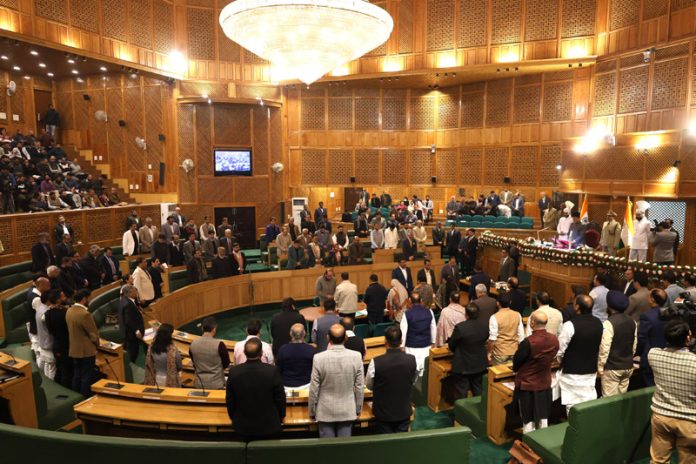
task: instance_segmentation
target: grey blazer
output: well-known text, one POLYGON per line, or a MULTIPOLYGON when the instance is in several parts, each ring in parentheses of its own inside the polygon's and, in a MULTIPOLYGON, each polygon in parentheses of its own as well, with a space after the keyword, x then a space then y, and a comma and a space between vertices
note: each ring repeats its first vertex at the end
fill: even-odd
POLYGON ((516 267, 515 261, 511 258, 509 256, 503 265, 502 258, 500 263, 499 270, 498 281, 505 282, 509 278, 515 275, 516 267))
POLYGON ((639 321, 640 315, 651 309, 651 306, 648 298, 651 292, 646 287, 642 287, 631 295, 629 297, 629 305, 625 313, 627 315, 637 322, 639 321))
POLYGON ((675 260, 674 253, 674 245, 678 235, 672 231, 664 230, 666 231, 657 232, 653 234, 650 240, 654 247, 653 262, 659 263, 664 262, 670 262, 675 260))
POLYGON ((363 405, 364 387, 364 381, 362 357, 359 352, 348 350, 342 345, 331 345, 326 351, 319 353, 314 356, 309 393, 308 404, 310 417, 315 417, 318 422, 341 422, 354 421, 360 413, 363 405))

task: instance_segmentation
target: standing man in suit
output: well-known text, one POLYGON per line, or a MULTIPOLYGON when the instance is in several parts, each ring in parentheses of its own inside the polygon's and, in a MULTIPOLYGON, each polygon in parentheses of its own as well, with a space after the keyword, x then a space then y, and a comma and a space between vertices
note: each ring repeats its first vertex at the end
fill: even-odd
POLYGON ((217 227, 217 237, 223 238, 222 237, 226 234, 224 233, 228 230, 232 231, 233 229, 232 225, 228 223, 230 222, 229 221, 227 217, 223 217, 222 220, 221 224, 217 227))
POLYGON ((123 233, 122 240, 122 247, 124 256, 133 256, 139 253, 139 243, 140 245, 139 234, 137 229, 137 225, 134 221, 130 226, 130 228, 123 233))
POLYGON ((408 432, 412 410, 412 385, 417 379, 417 367, 415 357, 402 351, 400 347, 402 336, 400 328, 396 326, 386 328, 385 337, 387 348, 386 353, 371 360, 366 373, 366 385, 373 393, 373 402, 372 409, 376 419, 378 434, 408 432))
POLYGON ((636 353, 640 358, 639 370, 644 382, 646 386, 650 387, 655 385, 653 373, 648 361, 648 353, 653 348, 665 348, 666 342, 664 328, 668 319, 665 314, 666 306, 668 299, 666 292, 662 289, 656 288, 650 292, 650 301, 651 309, 640 316, 637 336, 638 342, 636 353))
POLYGON ((678 238, 677 233, 672 231, 668 223, 663 221, 664 222, 659 223, 655 231, 653 230, 650 240, 650 244, 654 246, 653 262, 659 265, 672 265, 675 261, 675 257, 674 248, 678 238))
POLYGON ((152 246, 151 259, 159 259, 161 263, 171 265, 170 248, 169 244, 167 243, 166 238, 164 234, 159 234, 156 242, 152 246))
POLYGON ((202 251, 200 243, 196 239, 195 234, 191 233, 188 238, 188 240, 184 243, 183 248, 184 263, 188 265, 194 257, 195 252, 202 251))
POLYGON ((72 257, 75 253, 72 243, 72 238, 70 234, 65 234, 56 246, 56 257, 55 255, 56 262, 62 262, 62 258, 66 257, 72 257))
POLYGON ((409 293, 413 290, 414 286, 413 281, 411 274, 410 268, 407 267, 407 261, 402 258, 399 262, 399 266, 392 271, 392 278, 397 280, 406 288, 409 293))
POLYGON ((32 263, 31 270, 34 274, 39 272, 44 273, 49 265, 55 264, 55 259, 48 243, 48 232, 42 232, 38 234, 38 242, 33 245, 31 249, 32 263))
POLYGON ((145 330, 142 316, 138 304, 138 290, 135 286, 125 285, 123 291, 124 298, 121 299, 119 309, 119 323, 120 333, 124 340, 124 346, 128 354, 130 362, 135 363, 139 355, 145 330))
POLYGON ((231 260, 232 268, 232 275, 236 275, 245 274, 246 260, 244 253, 241 250, 239 243, 235 243, 232 248, 232 252, 230 256, 231 260))
POLYGON ((184 264, 184 261, 182 249, 182 245, 180 242, 179 235, 174 233, 169 244, 169 248, 170 266, 180 266, 184 264))
POLYGON ((643 314, 652 308, 650 300, 651 296, 650 290, 648 288, 648 278, 647 274, 641 271, 634 272, 632 270, 633 278, 631 285, 635 292, 628 297, 629 301, 628 309, 624 312, 627 316, 631 317, 634 321, 638 322, 643 314))
POLYGON ((356 235, 353 240, 348 247, 349 264, 353 265, 358 264, 364 264, 364 250, 362 242, 359 236, 356 235))
POLYGON ((514 260, 511 257, 510 259, 508 250, 504 248, 501 251, 501 258, 499 268, 498 276, 497 280, 500 282, 506 282, 508 279, 516 274, 516 265, 514 260))
POLYGON ((524 217, 525 213, 525 200, 523 196, 520 191, 516 191, 511 203, 512 215, 520 217, 524 217))
POLYGON ((319 226, 327 221, 327 210, 324 206, 323 202, 320 201, 318 207, 315 209, 314 214, 314 219, 315 225, 318 229, 320 227, 319 226))
POLYGON ((353 423, 360 414, 363 406, 364 382, 362 356, 357 352, 345 348, 344 344, 346 336, 345 329, 339 324, 333 324, 329 331, 329 346, 327 350, 315 355, 311 377, 308 406, 310 418, 315 418, 318 423, 319 438, 346 437, 351 436, 353 423))
POLYGON ((459 289, 459 285, 460 275, 459 270, 455 256, 450 255, 447 263, 441 270, 440 278, 446 280, 447 291, 446 291, 448 301, 451 294, 459 289))
POLYGON ((432 230, 433 246, 440 246, 442 249, 442 245, 444 242, 445 236, 445 232, 440 221, 438 221, 432 230))
POLYGON ((445 244, 446 250, 448 257, 455 257, 458 261, 459 257, 458 249, 461 239, 461 234, 456 228, 455 224, 452 223, 449 230, 446 235, 446 240, 445 244))
POLYGON ((406 233, 405 237, 402 241, 402 247, 403 259, 409 261, 414 261, 417 250, 417 245, 415 241, 410 233, 406 233))
POLYGON ((634 278, 634 271, 632 267, 628 267, 624 272, 624 276, 625 282, 624 286, 623 291, 626 295, 630 297, 634 293, 637 291, 633 284, 634 278))
POLYGON ((277 368, 273 365, 260 362, 263 352, 261 340, 253 336, 244 343, 244 353, 247 362, 231 367, 226 386, 226 401, 228 413, 236 433, 240 435, 244 441, 248 441, 271 438, 279 433, 281 429, 281 424, 286 414, 286 398, 281 376, 277 368))
POLYGON ((370 197, 370 195, 367 189, 368 188, 363 188, 363 189, 358 195, 358 200, 363 202, 366 206, 369 205, 370 197))
POLYGON ((302 263, 304 259, 304 249, 301 245, 301 240, 294 240, 288 250, 286 269, 291 270, 298 269, 302 268, 302 263))
POLYGON ((384 317, 388 292, 378 281, 378 276, 375 274, 370 274, 370 284, 364 292, 363 301, 365 302, 368 315, 367 315, 369 323, 375 325, 384 321, 384 317))
POLYGON ((157 259, 152 259, 149 266, 146 268, 147 272, 151 277, 155 296, 154 301, 162 297, 163 284, 161 262, 157 259))
POLYGON ((145 220, 145 224, 139 229, 138 233, 138 237, 140 241, 140 249, 142 253, 150 253, 153 245, 157 238, 159 234, 157 227, 152 224, 152 219, 148 216, 145 220))
POLYGON ((137 289, 140 300, 146 307, 155 297, 154 288, 151 277, 147 272, 147 261, 141 257, 136 259, 136 267, 132 275, 133 279, 133 286, 137 289))
POLYGON ((131 214, 127 217, 124 230, 129 230, 134 223, 136 225, 136 229, 140 227, 141 226, 141 222, 140 218, 136 209, 131 210, 131 214))
POLYGON ((218 251, 215 257, 212 262, 213 277, 216 279, 221 278, 228 277, 233 275, 232 270, 232 265, 230 256, 225 255, 225 251, 224 247, 218 247, 218 251))
POLYGON ((424 267, 418 271, 417 276, 417 281, 424 282, 429 285, 434 289, 438 287, 435 277, 435 273, 432 268, 432 264, 430 259, 424 259, 424 267))
POLYGON ((461 257, 462 275, 470 275, 473 271, 476 261, 477 254, 478 240, 475 233, 475 229, 471 228, 466 230, 465 235, 460 242, 459 249, 461 257))
POLYGON ((223 233, 222 237, 219 240, 219 246, 225 247, 226 254, 230 255, 237 240, 233 237, 231 229, 226 229, 223 233))
POLYGON ((452 370, 456 378, 456 399, 466 398, 470 389, 474 396, 480 396, 482 389, 482 378, 488 367, 488 361, 486 347, 486 342, 489 335, 487 322, 479 318, 479 309, 474 303, 470 303, 465 307, 466 319, 455 326, 451 336, 447 341, 448 348, 455 354, 452 363, 452 370))
POLYGON ((336 307, 336 302, 332 299, 328 299, 323 302, 324 310, 324 315, 318 318, 313 322, 311 334, 311 339, 317 346, 317 353, 326 350, 328 345, 328 334, 330 329, 334 324, 338 324, 340 320, 339 316, 335 313, 336 307))
POLYGON ((346 339, 344 344, 347 349, 355 351, 361 354, 364 359, 366 353, 366 349, 364 341, 361 336, 357 336, 354 332, 355 324, 353 318, 347 316, 341 318, 340 324, 343 326, 346 331, 346 339))
POLYGON ((187 265, 187 272, 188 280, 189 284, 193 284, 201 282, 207 279, 207 272, 206 268, 205 263, 202 258, 202 255, 200 249, 196 249, 193 257, 187 265))
POLYGON ((484 206, 488 213, 496 217, 498 211, 498 207, 501 203, 501 199, 494 190, 491 190, 489 194, 484 203, 484 206))
POLYGON ((668 218, 663 221, 669 226, 669 230, 675 233, 676 233, 676 239, 673 246, 673 251, 674 259, 675 263, 676 263, 678 256, 679 247, 680 241, 680 234, 678 230, 674 228, 674 221, 670 218, 668 218))
POLYGON ((178 227, 183 227, 187 222, 187 218, 181 214, 181 208, 178 206, 176 206, 175 211, 173 215, 174 221, 180 226, 178 227))
POLYGON ((170 215, 167 220, 164 224, 162 224, 161 230, 163 235, 164 233, 167 243, 171 243, 174 235, 179 236, 180 234, 180 228, 179 224, 175 222, 174 216, 170 215))
POLYGON ((304 328, 306 322, 304 317, 296 310, 294 298, 287 297, 282 301, 281 312, 274 315, 271 321, 270 329, 273 342, 272 347, 273 355, 277 357, 278 352, 282 346, 290 342, 290 329, 295 324, 301 324, 304 328))
POLYGON ((99 287, 104 277, 103 273, 102 273, 98 259, 100 254, 100 250, 98 245, 91 245, 87 254, 81 264, 87 280, 89 288, 93 290, 99 287))
POLYGON ((547 196, 546 192, 541 192, 540 197, 538 201, 538 206, 542 228, 546 227, 544 221, 544 217, 545 211, 549 209, 551 205, 551 201, 547 196))
POLYGON ((54 237, 57 244, 62 241, 65 234, 67 234, 71 237, 75 237, 74 234, 73 229, 70 225, 66 223, 64 216, 58 216, 58 222, 54 228, 54 237))
POLYGON ((73 361, 74 366, 72 384, 72 389, 86 397, 91 396, 91 383, 96 361, 96 354, 99 343, 99 334, 94 320, 87 309, 91 292, 85 288, 76 292, 74 299, 75 303, 68 310, 66 314, 66 320, 69 336, 69 356, 73 361))
POLYGON ((474 268, 474 272, 470 278, 469 293, 469 297, 470 301, 478 298, 478 292, 476 289, 479 284, 484 284, 486 291, 486 295, 490 289, 492 282, 491 278, 484 272, 482 266, 478 263, 474 268))
MULTIPOLYGON (((218 241, 215 237, 215 230, 211 227, 208 231, 207 238, 203 239, 203 236, 201 239, 201 245, 204 259, 207 261, 212 261, 217 254, 218 249, 219 245, 218 241)), ((223 254, 224 252, 224 246, 223 248, 223 254)))
POLYGON ((121 274, 119 264, 115 257, 113 257, 113 251, 110 247, 106 247, 100 259, 100 266, 103 277, 102 282, 103 285, 107 285, 113 282, 120 280, 121 274))

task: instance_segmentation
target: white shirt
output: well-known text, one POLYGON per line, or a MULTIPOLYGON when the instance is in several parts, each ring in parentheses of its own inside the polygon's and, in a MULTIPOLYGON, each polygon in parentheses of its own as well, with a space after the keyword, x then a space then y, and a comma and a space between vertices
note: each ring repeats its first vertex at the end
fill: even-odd
MULTIPOLYGON (((498 337, 498 329, 499 329, 498 325, 497 320, 494 315, 489 318, 489 338, 488 340, 492 341, 496 341, 498 337)), ((518 335, 518 341, 521 342, 525 339, 524 332, 521 315, 519 318, 518 335)))
POLYGON ((506 205, 502 204, 501 203, 498 207, 499 215, 503 217, 511 217, 512 213, 512 211, 510 207, 506 205))
MULTIPOLYGON (((368 389, 372 390, 374 385, 375 372, 375 368, 374 357, 370 362, 366 374, 365 381, 365 385, 368 389)), ((418 378, 418 370, 414 371, 414 376, 411 383, 415 383, 418 378)))
POLYGON ((398 247, 399 243, 399 237, 397 228, 392 229, 390 228, 386 228, 384 233, 385 239, 385 249, 394 249, 398 247))
POLYGON ((558 222, 557 231, 560 236, 567 236, 569 232, 570 226, 572 222, 572 218, 570 217, 561 217, 558 222))
POLYGON ((631 247, 632 249, 647 250, 648 248, 649 239, 651 223, 647 218, 643 217, 639 222, 634 225, 634 234, 632 240, 631 247))
POLYGON ((605 286, 601 285, 592 289, 588 295, 593 298, 594 304, 592 310, 592 315, 598 318, 603 322, 608 319, 607 307, 607 303, 606 299, 609 291, 605 286))
POLYGON ((433 285, 432 281, 432 277, 430 271, 424 268, 425 275, 427 284, 432 286, 433 285))

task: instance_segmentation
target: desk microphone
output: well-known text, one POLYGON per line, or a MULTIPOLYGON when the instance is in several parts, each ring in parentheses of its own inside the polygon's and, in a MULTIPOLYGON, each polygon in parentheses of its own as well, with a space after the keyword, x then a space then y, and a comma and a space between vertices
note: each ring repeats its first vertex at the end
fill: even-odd
POLYGON ((7 366, 13 366, 17 364, 17 361, 13 354, 9 352, 3 352, 8 355, 13 359, 4 362, 3 364, 7 366))
POLYGON ((191 357, 192 365, 193 363, 194 373, 196 377, 199 381, 200 382, 202 391, 196 390, 189 392, 189 396, 196 397, 208 397, 210 393, 206 391, 204 385, 200 376, 197 370, 193 357, 191 357))
POLYGON ((124 387, 120 382, 118 376, 115 371, 111 365, 109 360, 107 356, 105 356, 104 359, 109 368, 115 377, 116 383, 110 382, 105 384, 106 389, 107 388, 119 390, 123 388, 124 387))
POLYGON ((158 394, 163 392, 163 389, 159 387, 157 380, 156 375, 154 376, 155 388, 149 387, 145 388, 142 393, 153 393, 158 394))

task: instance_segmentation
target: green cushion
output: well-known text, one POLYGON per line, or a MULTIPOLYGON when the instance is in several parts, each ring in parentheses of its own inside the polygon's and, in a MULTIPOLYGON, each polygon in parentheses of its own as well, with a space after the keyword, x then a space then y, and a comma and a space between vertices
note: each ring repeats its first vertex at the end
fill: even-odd
POLYGON ((21 456, 22 462, 45 462, 49 456, 54 462, 67 462, 76 460, 75 456, 90 457, 101 464, 121 464, 128 462, 133 464, 163 462, 170 464, 188 464, 199 461, 203 455, 206 461, 230 464, 245 464, 245 444, 236 442, 200 442, 157 439, 144 439, 109 437, 45 431, 0 424, 0 443, 2 443, 4 456, 21 456))
MULTIPOLYGON (((529 445, 533 450, 537 454, 542 458, 544 464, 563 464, 564 462, 561 457, 562 449, 565 435, 569 426, 566 422, 543 429, 537 430, 533 432, 523 435, 523 441, 529 445)), ((578 456, 579 462, 583 462, 587 463, 594 462, 614 462, 612 461, 595 461, 589 458, 583 461, 584 457, 578 456)), ((608 448, 608 441, 601 445, 608 448)))
POLYGON ((301 463, 326 462, 333 464, 342 464, 400 462, 416 463, 421 462, 466 464, 469 459, 469 447, 472 433, 467 427, 455 428, 446 428, 407 433, 351 437, 352 438, 279 440, 257 441, 249 443, 247 447, 247 464, 275 464, 285 462, 301 463))
POLYGON ((47 410, 45 415, 39 417, 39 428, 47 430, 57 430, 75 420, 74 405, 80 402, 84 399, 82 395, 64 387, 48 378, 44 378, 42 385, 45 394, 47 405, 47 410))
POLYGON ((482 395, 480 396, 461 399, 455 401, 454 408, 455 419, 458 424, 469 427, 477 438, 481 438, 486 436, 487 412, 487 402, 488 386, 486 373, 482 380, 482 395))

